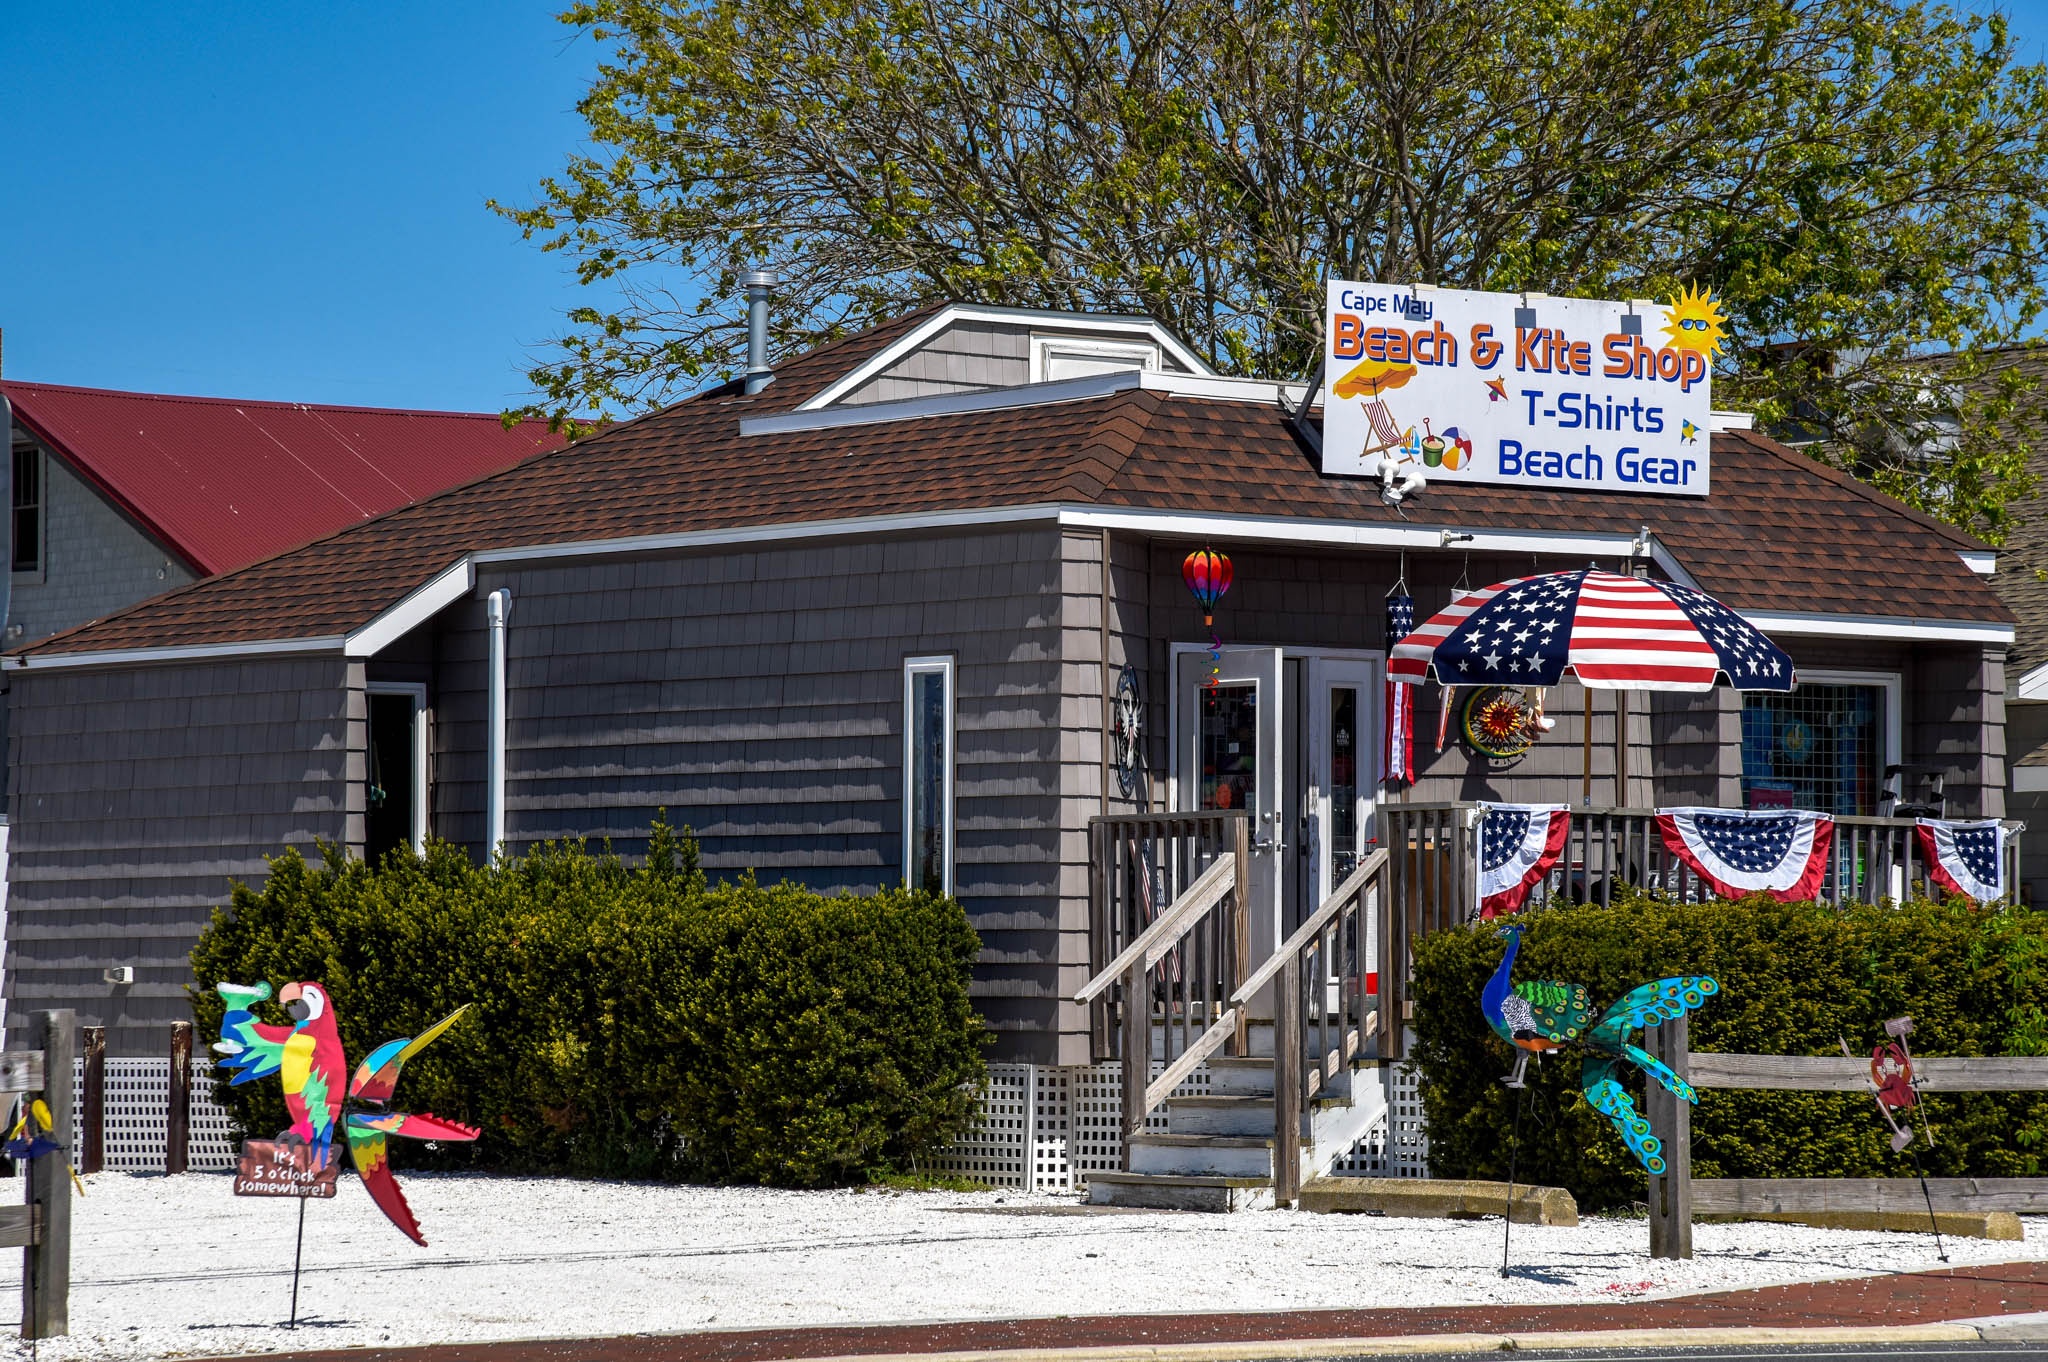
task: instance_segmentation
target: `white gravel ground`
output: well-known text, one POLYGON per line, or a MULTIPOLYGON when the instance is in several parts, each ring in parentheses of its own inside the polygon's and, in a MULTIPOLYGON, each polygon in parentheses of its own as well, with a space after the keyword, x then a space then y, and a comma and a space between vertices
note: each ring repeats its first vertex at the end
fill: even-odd
MULTIPOLYGON (((1764 1224, 1696 1226, 1693 1262, 1652 1262, 1643 1220, 1591 1218, 1577 1228, 1514 1227, 1515 1277, 1499 1278, 1502 1224, 1271 1212, 1226 1215, 1080 1212, 1076 1198, 1018 1193, 791 1192, 412 1174, 404 1186, 432 1247, 421 1249, 398 1235, 347 1174, 335 1200, 310 1203, 298 1332, 286 1332, 296 1208, 292 1202, 231 1197, 228 1177, 102 1174, 76 1203, 70 1338, 42 1346, 43 1359, 141 1358, 264 1352, 300 1348, 779 1326, 1057 1315, 1384 1306, 1512 1301, 1562 1303, 1734 1288, 1936 1266, 1932 1236, 1841 1232, 1764 1224)), ((2048 1256, 2048 1224, 2029 1220, 2025 1244, 1949 1240, 1957 1265, 2048 1256)))

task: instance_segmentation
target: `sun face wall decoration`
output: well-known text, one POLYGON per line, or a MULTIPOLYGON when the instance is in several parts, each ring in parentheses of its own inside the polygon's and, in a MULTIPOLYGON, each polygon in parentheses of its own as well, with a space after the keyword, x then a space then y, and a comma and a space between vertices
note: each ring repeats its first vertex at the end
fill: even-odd
POLYGON ((1695 286, 1690 289, 1679 289, 1666 306, 1665 334, 1669 345, 1675 349, 1693 351, 1711 359, 1718 353, 1727 335, 1727 320, 1718 303, 1706 289, 1695 286))

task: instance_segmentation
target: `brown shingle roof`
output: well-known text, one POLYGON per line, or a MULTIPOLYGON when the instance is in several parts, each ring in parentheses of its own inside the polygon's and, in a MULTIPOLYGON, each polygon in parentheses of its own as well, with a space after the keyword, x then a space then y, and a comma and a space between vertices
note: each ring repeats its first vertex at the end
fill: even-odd
MULTIPOLYGON (((784 365, 776 384, 752 399, 724 388, 303 547, 18 650, 33 655, 340 635, 361 626, 466 552, 744 526, 1061 502, 1391 524, 1401 521, 1365 480, 1326 478, 1276 408, 1129 389, 1096 399, 814 430, 741 436, 740 418, 793 407, 915 324, 908 318, 784 365)), ((1998 621, 2011 616, 1956 551, 1981 545, 1756 434, 1714 435, 1714 492, 1708 499, 1433 484, 1412 515, 1426 524, 1623 533, 1648 524, 1704 589, 1739 607, 1998 621)))

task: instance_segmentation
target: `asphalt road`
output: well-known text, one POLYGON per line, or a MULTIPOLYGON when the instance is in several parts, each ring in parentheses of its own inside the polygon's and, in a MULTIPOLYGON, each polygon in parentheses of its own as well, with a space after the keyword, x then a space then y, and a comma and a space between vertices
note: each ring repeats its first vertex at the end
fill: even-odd
MULTIPOLYGON (((2011 1358, 2038 1362, 2048 1355, 2048 1326, 2022 1326, 2030 1336, 2038 1332, 2038 1341, 2023 1340, 1889 1345, 1759 1346, 1639 1349, 1582 1349, 1558 1351, 1517 1350, 1511 1355, 1518 1359, 1597 1359, 1601 1362, 1735 1362, 1740 1359, 1811 1359, 1815 1362, 1865 1362, 1874 1357, 1900 1362, 1923 1358, 1928 1362, 1991 1362, 1996 1359, 2011 1358)), ((1502 1352, 1433 1356, 1428 1362, 1501 1362, 1502 1352)), ((1387 1362, 1383 1356, 1369 1362, 1387 1362)))

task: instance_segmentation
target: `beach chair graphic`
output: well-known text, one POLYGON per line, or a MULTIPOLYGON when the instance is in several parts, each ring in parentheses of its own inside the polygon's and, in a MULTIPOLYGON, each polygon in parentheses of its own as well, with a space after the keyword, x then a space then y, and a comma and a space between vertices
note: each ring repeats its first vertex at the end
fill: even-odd
POLYGON ((1358 457, 1365 460, 1399 447, 1408 441, 1412 432, 1401 427, 1384 399, 1384 393, 1404 385, 1416 375, 1417 369, 1410 364, 1368 359, 1343 375, 1332 387, 1332 395, 1339 399, 1368 398, 1364 408, 1371 433, 1370 440, 1358 457))

